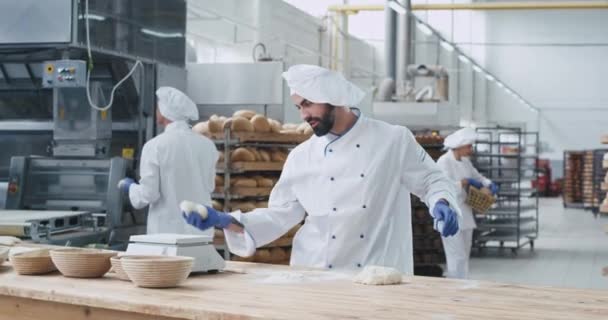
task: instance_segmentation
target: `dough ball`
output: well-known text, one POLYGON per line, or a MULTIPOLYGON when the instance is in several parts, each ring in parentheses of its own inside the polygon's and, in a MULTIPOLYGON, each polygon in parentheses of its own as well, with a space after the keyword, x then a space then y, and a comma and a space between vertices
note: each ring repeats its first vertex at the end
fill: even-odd
POLYGON ((255 154, 253 154, 250 150, 240 147, 242 148, 238 148, 232 152, 231 159, 234 162, 254 162, 256 159, 255 154))
POLYGON ((257 132, 264 133, 268 133, 272 131, 271 125, 265 117, 261 115, 255 115, 250 120, 254 128, 254 131, 257 132))
POLYGON ((193 126, 192 130, 197 133, 203 135, 207 135, 210 133, 209 126, 209 122, 207 121, 203 122, 200 122, 193 126))
POLYGON ((367 266, 358 274, 357 274, 353 280, 356 283, 367 285, 389 285, 398 284, 402 283, 402 274, 397 270, 393 268, 377 266, 367 266))
POLYGON ((255 115, 256 117, 256 112, 251 110, 237 110, 233 115, 233 117, 242 117, 248 119, 246 120, 251 120, 255 115))
POLYGON ((207 219, 208 215, 208 211, 206 207, 202 205, 189 201, 182 201, 180 204, 180 208, 182 212, 190 213, 193 212, 197 212, 202 218, 203 219, 207 219))
POLYGON ((254 128, 252 123, 246 118, 242 117, 236 117, 236 116, 232 118, 231 126, 231 130, 235 132, 254 132, 254 128))

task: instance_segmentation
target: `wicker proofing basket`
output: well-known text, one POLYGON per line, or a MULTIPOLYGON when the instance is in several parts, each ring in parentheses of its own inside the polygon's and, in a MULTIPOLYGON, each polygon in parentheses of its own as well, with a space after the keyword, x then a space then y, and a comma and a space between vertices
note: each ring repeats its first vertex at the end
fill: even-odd
POLYGON ((470 186, 468 190, 467 198, 465 203, 470 206, 474 211, 480 214, 486 213, 496 201, 495 197, 489 195, 474 187, 470 186))
POLYGON ((48 249, 44 249, 40 250, 30 251, 15 254, 10 256, 10 260, 16 272, 21 275, 40 275, 49 273, 57 270, 53 263, 48 249))
POLYGON ((110 258, 117 255, 117 252, 104 250, 92 249, 60 249, 58 250, 51 250, 50 254, 53 262, 59 271, 66 277, 87 278, 98 278, 103 276, 111 267, 110 258))
POLYGON ((193 267, 194 259, 190 257, 172 256, 159 256, 155 257, 145 256, 131 256, 127 255, 121 257, 121 263, 124 270, 133 283, 138 287, 153 288, 167 288, 179 286, 189 275, 193 267))

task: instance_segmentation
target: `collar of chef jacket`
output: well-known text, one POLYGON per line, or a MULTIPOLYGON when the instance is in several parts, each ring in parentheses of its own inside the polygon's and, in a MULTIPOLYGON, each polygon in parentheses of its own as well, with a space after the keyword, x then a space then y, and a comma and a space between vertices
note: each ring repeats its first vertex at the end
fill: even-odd
POLYGON ((356 118, 355 123, 343 133, 341 134, 336 134, 331 132, 325 135, 326 136, 319 137, 320 141, 323 141, 326 145, 324 149, 324 155, 327 155, 328 150, 330 145, 341 139, 351 132, 355 130, 352 130, 359 125, 361 121, 359 121, 362 116, 361 111, 357 108, 352 108, 349 110, 355 114, 356 118))
POLYGON ((169 124, 165 127, 164 132, 172 131, 177 130, 182 130, 187 129, 185 130, 190 130, 190 127, 186 121, 176 121, 169 124))

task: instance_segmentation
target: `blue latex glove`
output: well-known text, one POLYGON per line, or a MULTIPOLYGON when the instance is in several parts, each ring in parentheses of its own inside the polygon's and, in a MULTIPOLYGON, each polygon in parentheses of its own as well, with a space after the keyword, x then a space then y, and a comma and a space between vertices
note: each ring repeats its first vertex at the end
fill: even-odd
POLYGON ((499 186, 495 183, 493 181, 489 187, 493 195, 496 195, 499 191, 499 186))
POLYGON ((434 223, 435 230, 439 231, 443 237, 446 237, 454 235, 458 232, 459 229, 457 213, 451 209, 448 203, 444 200, 439 200, 436 204, 433 211, 434 223), (443 228, 439 227, 442 223, 443 228))
POLYGON ((121 180, 120 180, 118 184, 118 187, 122 193, 128 193, 131 186, 131 185, 135 183, 135 182, 133 179, 129 178, 125 178, 121 180))
POLYGON ((223 212, 220 212, 210 207, 205 206, 207 210, 208 217, 204 220, 197 211, 187 212, 182 211, 183 217, 187 223, 201 230, 206 230, 213 227, 222 228, 227 228, 234 221, 233 217, 223 212))
POLYGON ((483 184, 479 181, 475 179, 469 178, 467 181, 469 185, 474 187, 478 189, 479 189, 483 188, 483 184))

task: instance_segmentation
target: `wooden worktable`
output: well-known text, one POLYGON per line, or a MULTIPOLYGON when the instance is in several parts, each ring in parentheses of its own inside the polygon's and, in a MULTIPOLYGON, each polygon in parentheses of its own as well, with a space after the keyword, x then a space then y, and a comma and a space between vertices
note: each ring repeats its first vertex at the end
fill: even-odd
POLYGON ((567 289, 513 285, 476 281, 465 281, 418 277, 405 278, 409 283, 396 286, 366 286, 354 284, 344 276, 331 276, 329 272, 296 270, 289 267, 230 262, 228 271, 220 274, 191 276, 182 287, 171 289, 142 289, 109 276, 99 279, 68 279, 57 273, 44 276, 19 276, 6 264, 0 268, 0 319, 176 319, 407 319, 608 319, 608 291, 567 289))

